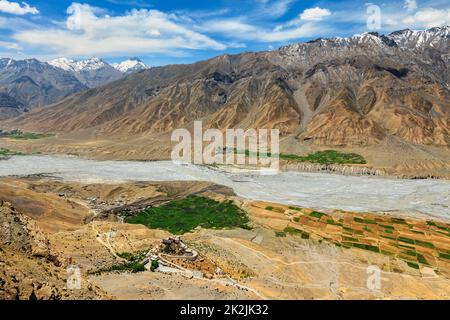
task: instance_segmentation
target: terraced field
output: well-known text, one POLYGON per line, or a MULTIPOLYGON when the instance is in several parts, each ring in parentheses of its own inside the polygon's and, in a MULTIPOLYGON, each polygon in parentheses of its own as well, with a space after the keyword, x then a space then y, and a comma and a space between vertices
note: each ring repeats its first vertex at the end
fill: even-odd
POLYGON ((275 236, 284 237, 289 235, 298 236, 304 239, 315 239, 319 241, 326 241, 345 248, 354 248, 371 251, 402 260, 407 263, 409 267, 416 269, 431 268, 436 273, 450 275, 450 224, 431 220, 404 219, 387 215, 368 213, 356 213, 340 211, 329 213, 320 212, 294 206, 284 206, 258 202, 251 204, 254 208, 285 216, 287 225, 279 225, 275 236))

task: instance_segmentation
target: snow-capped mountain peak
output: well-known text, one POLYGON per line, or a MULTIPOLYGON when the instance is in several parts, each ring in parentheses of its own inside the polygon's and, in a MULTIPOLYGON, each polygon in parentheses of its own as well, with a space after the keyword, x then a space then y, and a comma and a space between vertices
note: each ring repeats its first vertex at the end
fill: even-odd
POLYGON ((311 55, 313 51, 315 55, 322 56, 328 54, 337 54, 346 49, 350 50, 369 48, 375 53, 388 48, 404 50, 423 50, 427 48, 432 48, 441 51, 448 51, 450 47, 450 26, 445 26, 441 27, 436 27, 420 31, 415 31, 408 29, 401 30, 393 32, 387 35, 380 34, 377 32, 368 32, 356 35, 346 38, 321 38, 309 41, 305 43, 296 43, 282 47, 278 50, 284 55, 292 57, 301 57, 305 58, 311 55))
POLYGON ((131 58, 126 60, 119 63, 112 64, 113 67, 117 70, 123 73, 130 73, 148 69, 149 67, 138 58, 131 58))
POLYGON ((49 64, 55 67, 68 71, 73 71, 76 61, 71 59, 65 58, 58 58, 48 62, 48 64, 49 64))
POLYGON ((93 57, 89 59, 79 61, 71 59, 66 58, 61 58, 55 59, 48 62, 51 65, 62 69, 68 71, 79 72, 96 70, 108 66, 108 64, 101 59, 97 57, 93 57))
POLYGON ((80 70, 95 70, 108 66, 108 64, 101 59, 97 57, 92 57, 92 58, 84 60, 79 61, 76 63, 76 67, 80 70))
POLYGON ((132 58, 117 64, 111 65, 100 58, 94 57, 83 60, 75 60, 63 57, 46 62, 52 66, 66 71, 73 74, 80 82, 91 88, 100 86, 119 79, 128 74, 140 71, 148 68, 142 61, 137 58, 132 58))
POLYGON ((62 57, 64 58, 58 58, 50 61, 47 63, 53 66, 64 70, 73 72, 78 73, 89 71, 93 71, 98 70, 104 68, 113 68, 122 73, 127 74, 144 70, 150 68, 138 58, 131 58, 121 62, 110 65, 108 63, 97 57, 93 57, 89 59, 81 60, 75 60, 62 57))
POLYGON ((401 30, 393 32, 387 36, 392 39, 401 47, 412 49, 420 49, 426 47, 432 47, 436 48, 449 46, 450 42, 450 26, 445 26, 441 27, 436 27, 425 30, 419 31, 415 31, 408 29, 401 30))
POLYGON ((10 58, 4 58, 0 59, 0 68, 7 67, 14 63, 15 61, 14 59, 10 58))
POLYGON ((100 86, 119 79, 124 75, 115 69, 109 64, 103 60, 97 57, 93 57, 85 60, 75 60, 67 58, 59 58, 46 62, 51 66, 62 69, 72 74, 83 84, 91 88, 100 86))

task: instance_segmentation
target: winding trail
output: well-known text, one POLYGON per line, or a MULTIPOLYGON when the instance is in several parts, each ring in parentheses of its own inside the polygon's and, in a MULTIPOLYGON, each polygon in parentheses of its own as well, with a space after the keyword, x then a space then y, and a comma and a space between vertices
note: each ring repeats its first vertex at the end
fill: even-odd
POLYGON ((116 258, 120 261, 125 262, 127 262, 127 260, 117 255, 110 242, 111 234, 112 230, 107 233, 100 233, 96 227, 95 228, 95 223, 91 223, 92 230, 95 232, 95 239, 100 243, 116 258), (105 236, 106 240, 107 241, 102 240, 103 236, 105 236))

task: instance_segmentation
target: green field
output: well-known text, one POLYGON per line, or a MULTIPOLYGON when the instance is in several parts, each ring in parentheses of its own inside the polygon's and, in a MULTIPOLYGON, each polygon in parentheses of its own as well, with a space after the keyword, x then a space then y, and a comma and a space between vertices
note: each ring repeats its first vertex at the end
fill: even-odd
POLYGON ((17 133, 13 134, 5 135, 4 137, 12 139, 21 140, 33 140, 47 138, 53 136, 53 134, 33 133, 17 133))
MULTIPOLYGON (((135 254, 126 252, 116 254, 127 261, 125 262, 118 263, 108 267, 99 269, 91 273, 94 274, 100 274, 106 272, 111 272, 115 271, 122 272, 129 272, 134 273, 141 272, 145 271, 145 266, 141 262, 144 260, 146 252, 142 251, 135 254)), ((153 268, 153 260, 152 262, 152 270, 153 268)))
POLYGON ((284 234, 289 234, 294 235, 301 236, 302 239, 309 239, 310 237, 309 233, 295 228, 293 227, 287 226, 283 231, 284 234))
POLYGON ((327 216, 326 214, 321 212, 314 211, 310 213, 309 216, 316 218, 320 220, 323 216, 327 216))
POLYGON ((345 153, 333 150, 326 150, 324 151, 320 151, 310 154, 306 156, 301 156, 290 154, 280 154, 280 159, 287 160, 291 160, 301 162, 308 162, 322 164, 366 164, 365 159, 360 155, 353 153, 345 153))
POLYGON ((17 155, 23 155, 23 153, 3 148, 0 148, 0 160, 3 157, 5 157, 17 155))
MULTIPOLYGON (((280 153, 278 157, 282 160, 301 162, 307 162, 321 164, 367 164, 366 160, 360 155, 355 153, 345 153, 334 150, 326 150, 313 153, 306 156, 301 156, 293 154, 288 154, 280 153)), ((235 153, 243 154, 243 153, 247 156, 258 156, 260 153, 251 152, 248 150, 243 151, 238 151, 235 153)), ((272 157, 270 153, 268 153, 268 157, 272 157)))
POLYGON ((161 206, 145 210, 131 216, 125 218, 125 222, 135 224, 142 224, 150 228, 167 230, 173 234, 183 234, 189 232, 198 227, 214 229, 233 228, 237 227, 248 229, 248 219, 246 213, 235 205, 231 200, 220 202, 205 197, 195 196, 190 196, 179 200, 175 200, 161 206))

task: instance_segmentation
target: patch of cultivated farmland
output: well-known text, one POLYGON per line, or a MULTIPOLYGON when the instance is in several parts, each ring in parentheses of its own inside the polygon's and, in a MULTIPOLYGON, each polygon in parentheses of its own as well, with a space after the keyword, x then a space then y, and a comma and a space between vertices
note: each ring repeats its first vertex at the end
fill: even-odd
POLYGON ((42 139, 54 136, 54 134, 37 133, 33 133, 29 132, 25 133, 19 132, 20 133, 15 133, 9 134, 2 136, 10 139, 21 140, 33 140, 42 139))
MULTIPOLYGON (((366 164, 366 160, 360 155, 355 153, 347 153, 341 152, 334 150, 326 150, 313 153, 306 156, 301 156, 294 154, 289 154, 281 153, 278 155, 280 159, 289 161, 300 162, 308 162, 312 163, 328 165, 335 164, 366 164)), ((249 157, 252 156, 261 156, 256 152, 252 152, 248 150, 243 151, 236 151, 240 154, 244 154, 249 157)), ((271 153, 267 153, 267 157, 271 157, 271 153)))
POLYGON ((20 152, 14 151, 4 148, 0 148, 0 159, 2 158, 6 158, 10 156, 17 155, 22 155, 22 153, 20 152))
POLYGON ((174 234, 183 234, 189 232, 198 227, 214 229, 231 228, 249 228, 248 223, 249 221, 245 212, 229 200, 221 202, 205 197, 195 196, 191 196, 181 199, 175 200, 161 206, 144 210, 132 216, 125 218, 125 222, 135 224, 141 224, 153 229, 161 229, 166 230, 174 234))

